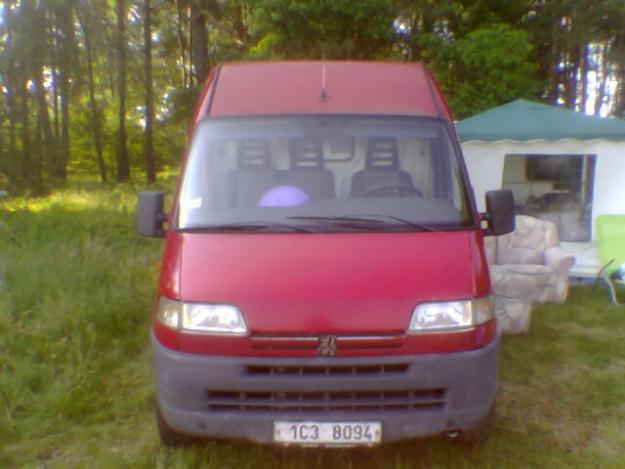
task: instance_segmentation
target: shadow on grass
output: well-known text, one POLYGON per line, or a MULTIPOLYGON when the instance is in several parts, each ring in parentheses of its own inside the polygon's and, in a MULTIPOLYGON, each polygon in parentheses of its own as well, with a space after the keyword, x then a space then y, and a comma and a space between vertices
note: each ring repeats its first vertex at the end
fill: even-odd
POLYGON ((385 468, 451 467, 455 468, 472 467, 479 465, 481 455, 485 447, 463 445, 445 437, 412 440, 369 448, 316 448, 278 447, 240 443, 232 443, 212 442, 181 450, 161 449, 161 456, 171 468, 188 467, 209 468, 213 467, 268 468, 385 468))

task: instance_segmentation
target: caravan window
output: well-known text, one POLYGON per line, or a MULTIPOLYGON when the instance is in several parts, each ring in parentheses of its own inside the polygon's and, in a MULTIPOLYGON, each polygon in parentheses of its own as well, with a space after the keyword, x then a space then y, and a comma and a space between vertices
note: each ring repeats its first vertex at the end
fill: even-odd
POLYGON ((595 155, 577 155, 509 154, 505 156, 503 182, 503 187, 513 192, 517 206, 517 212, 554 222, 558 227, 561 241, 582 242, 591 241, 591 211, 593 196, 595 165, 595 155))

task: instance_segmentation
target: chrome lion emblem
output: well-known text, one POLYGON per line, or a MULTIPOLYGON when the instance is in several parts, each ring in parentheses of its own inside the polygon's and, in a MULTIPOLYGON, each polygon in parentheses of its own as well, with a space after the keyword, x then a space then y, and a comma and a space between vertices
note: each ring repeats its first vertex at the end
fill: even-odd
POLYGON ((317 350, 319 356, 335 356, 337 349, 336 337, 331 335, 319 336, 319 345, 317 350))

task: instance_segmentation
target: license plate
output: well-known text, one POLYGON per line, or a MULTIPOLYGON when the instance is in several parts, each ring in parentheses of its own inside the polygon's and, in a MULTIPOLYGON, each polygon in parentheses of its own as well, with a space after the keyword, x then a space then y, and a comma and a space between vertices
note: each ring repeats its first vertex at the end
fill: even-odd
POLYGON ((305 445, 371 445, 381 442, 381 422, 333 422, 301 421, 297 422, 289 421, 274 421, 274 441, 278 443, 305 445))

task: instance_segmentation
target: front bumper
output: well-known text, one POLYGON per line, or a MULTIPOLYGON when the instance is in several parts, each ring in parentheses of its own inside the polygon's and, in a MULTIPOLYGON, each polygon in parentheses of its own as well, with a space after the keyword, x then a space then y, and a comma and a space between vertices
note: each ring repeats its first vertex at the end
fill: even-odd
POLYGON ((493 404, 496 391, 496 370, 499 339, 481 349, 458 353, 376 357, 324 358, 267 358, 199 355, 177 352, 164 347, 152 336, 152 344, 158 405, 167 424, 178 432, 200 437, 238 439, 266 443, 273 443, 273 424, 274 420, 311 421, 380 421, 382 425, 382 442, 469 430, 484 418, 493 404))

